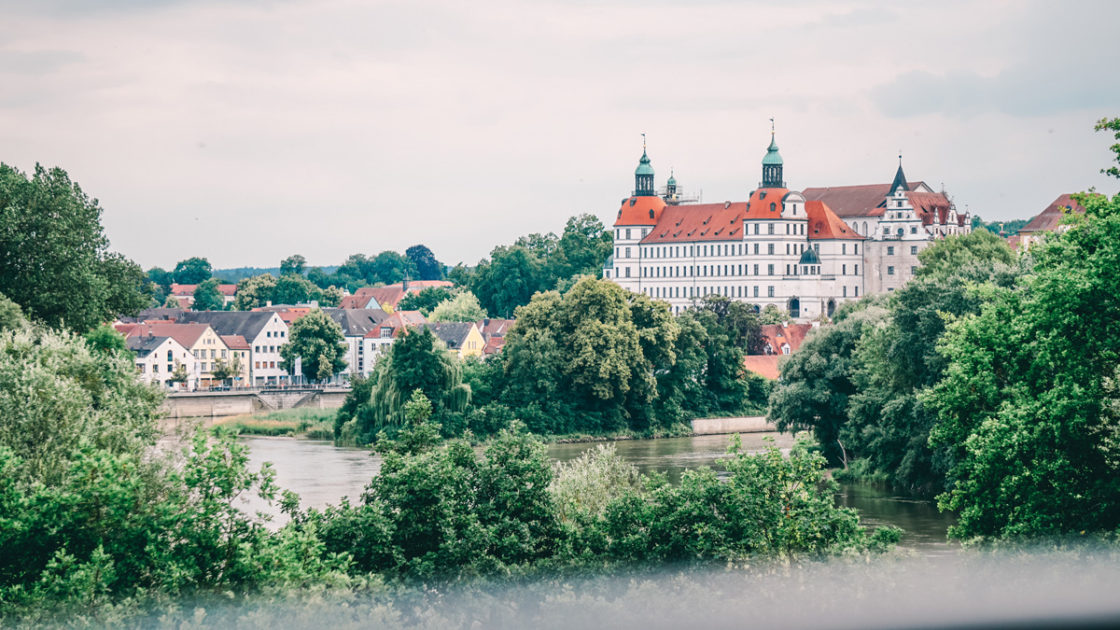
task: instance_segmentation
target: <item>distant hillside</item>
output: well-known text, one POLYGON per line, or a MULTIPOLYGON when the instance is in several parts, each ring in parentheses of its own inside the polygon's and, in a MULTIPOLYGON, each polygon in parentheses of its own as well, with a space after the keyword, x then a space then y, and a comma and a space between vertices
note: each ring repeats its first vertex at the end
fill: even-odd
MULTIPOLYGON (((270 274, 274 276, 279 276, 280 272, 280 267, 261 268, 255 267, 240 267, 238 268, 216 269, 212 270, 212 276, 228 283, 235 283, 244 278, 264 274, 270 274)), ((338 265, 321 267, 325 273, 330 274, 337 270, 338 265)))

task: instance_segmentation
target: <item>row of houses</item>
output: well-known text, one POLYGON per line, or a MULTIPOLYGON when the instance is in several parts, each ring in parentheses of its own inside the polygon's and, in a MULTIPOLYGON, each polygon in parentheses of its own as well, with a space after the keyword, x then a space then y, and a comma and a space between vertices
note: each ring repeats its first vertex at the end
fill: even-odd
MULTIPOLYGON (((284 368, 281 349, 289 340, 289 327, 315 307, 277 305, 246 311, 191 311, 176 309, 150 309, 133 318, 121 318, 114 327, 125 336, 129 349, 135 353, 137 369, 142 379, 168 388, 192 390, 220 386, 247 387, 281 387, 293 384, 292 373, 284 368)), ((513 320, 485 319, 478 322, 431 323, 419 311, 398 311, 389 313, 379 308, 327 308, 322 310, 341 326, 346 346, 346 367, 335 379, 343 383, 354 375, 369 376, 377 359, 407 329, 428 328, 457 358, 484 357, 500 352, 506 334, 513 320)))

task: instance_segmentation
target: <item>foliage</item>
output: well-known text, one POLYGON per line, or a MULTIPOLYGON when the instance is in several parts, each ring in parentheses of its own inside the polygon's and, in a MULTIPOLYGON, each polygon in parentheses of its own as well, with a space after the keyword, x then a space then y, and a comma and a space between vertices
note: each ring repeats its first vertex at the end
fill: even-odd
POLYGON ((224 297, 219 288, 219 281, 215 278, 210 278, 198 284, 193 294, 194 300, 191 306, 193 310, 200 311, 221 310, 224 305, 224 297))
POLYGON ((415 268, 418 274, 418 279, 423 280, 439 280, 443 279, 443 264, 438 261, 431 250, 426 245, 418 244, 410 247, 405 251, 405 255, 411 262, 415 268))
POLYGON ((401 299, 396 308, 399 311, 420 311, 425 317, 429 316, 433 309, 442 302, 453 297, 453 292, 445 287, 427 287, 416 293, 408 293, 401 299))
POLYGON ((101 209, 96 200, 89 197, 59 168, 47 169, 37 164, 31 177, 5 164, 0 164, 0 292, 19 305, 27 317, 57 327, 83 332, 120 314, 133 314, 151 302, 151 284, 139 266, 119 255, 107 251, 108 243, 101 226, 101 209))
POLYGON ((284 370, 294 370, 295 359, 300 356, 302 374, 310 381, 325 381, 346 367, 346 350, 345 341, 341 327, 320 309, 313 309, 306 315, 293 323, 289 331, 289 343, 280 346, 284 370))
POLYGON ((159 391, 137 382, 132 357, 126 353, 93 352, 83 339, 66 333, 34 328, 0 332, 0 447, 7 448, 22 461, 20 468, 26 477, 52 483, 60 479, 71 465, 70 458, 75 451, 87 445, 112 454, 134 452, 155 442, 153 419, 160 399, 159 391))
POLYGON ((293 275, 303 276, 306 263, 306 259, 302 255, 294 254, 281 261, 280 268, 280 276, 293 275))
POLYGON ((971 227, 973 231, 982 229, 996 235, 1007 236, 1011 236, 1016 234, 1025 226, 1029 223, 1030 219, 1016 219, 1005 221, 997 221, 987 222, 977 215, 973 215, 971 221, 971 227))
POLYGON ((223 382, 229 381, 240 376, 243 368, 240 358, 236 353, 230 360, 216 359, 211 370, 212 377, 223 382))
POLYGON ((198 284, 204 282, 212 277, 212 266, 206 258, 197 257, 193 257, 177 263, 173 272, 175 282, 181 284, 198 284))
MULTIPOLYGON (((1098 121, 1094 127, 1096 131, 1109 131, 1114 132, 1114 139, 1119 142, 1110 146, 1109 148, 1115 155, 1115 161, 1120 165, 1120 118, 1103 118, 1098 121)), ((1120 178, 1120 166, 1113 165, 1105 169, 1100 169, 1102 173, 1109 175, 1113 177, 1120 178)))
POLYGON ((17 304, 2 294, 0 294, 0 332, 15 330, 22 330, 29 327, 29 323, 24 316, 18 304, 17 304))
POLYGON ((318 302, 321 307, 335 308, 339 306, 343 297, 342 291, 337 287, 331 286, 321 291, 312 294, 317 297, 318 302))
POLYGON ((1120 476, 1116 475, 1115 438, 1118 426, 1114 410, 1116 367, 1120 354, 1120 279, 1114 271, 1120 260, 1120 196, 1084 195, 1078 200, 1088 210, 1085 217, 1074 218, 1070 228, 1030 250, 1034 259, 1033 272, 1013 288, 986 285, 975 289, 982 304, 980 312, 951 322, 938 348, 947 363, 945 377, 927 391, 921 400, 938 415, 930 438, 935 445, 950 448, 956 460, 949 474, 951 488, 939 498, 941 507, 959 511, 959 523, 950 533, 961 538, 1011 538, 1095 531, 1114 531, 1120 524, 1120 476))
POLYGON ((273 300, 273 292, 276 286, 276 278, 269 274, 262 274, 241 279, 237 284, 235 292, 234 309, 243 311, 265 306, 273 300))
POLYGON ((388 429, 390 435, 406 423, 406 397, 418 390, 431 401, 436 419, 443 418, 445 414, 463 412, 470 401, 470 388, 462 383, 462 371, 457 359, 450 354, 427 328, 408 331, 396 339, 386 354, 379 358, 369 381, 358 382, 338 416, 338 435, 343 434, 345 424, 352 421, 355 439, 360 443, 370 443, 382 429, 388 429))
POLYGON ((628 463, 618 455, 614 444, 600 445, 586 451, 577 458, 568 462, 558 462, 553 465, 553 476, 549 489, 554 501, 559 519, 564 523, 577 524, 605 516, 607 506, 617 499, 631 493, 641 492, 641 476, 636 467, 628 463))
POLYGON ((876 300, 866 298, 858 302, 846 302, 836 312, 834 325, 814 329, 807 337, 799 350, 780 364, 780 379, 770 396, 770 417, 781 431, 812 431, 830 465, 841 465, 847 457, 839 437, 847 418, 849 399, 857 390, 853 381, 854 363, 853 354, 862 335, 872 328, 883 325, 889 313, 876 300))
POLYGON ((761 310, 760 317, 760 323, 764 325, 775 325, 784 323, 790 321, 789 313, 773 304, 768 304, 761 310))
POLYGON ((471 292, 478 296, 481 306, 488 312, 501 317, 510 318, 517 307, 527 304, 533 295, 547 287, 547 280, 541 259, 522 246, 502 247, 493 249, 490 261, 481 261, 472 275, 468 287, 471 292))
POLYGON ((301 275, 285 274, 278 278, 272 292, 271 300, 275 304, 298 304, 307 303, 319 295, 320 291, 307 279, 301 275))
POLYGON ((462 291, 453 297, 439 303, 431 312, 429 319, 434 322, 475 322, 487 317, 487 313, 481 307, 476 296, 468 291, 462 291))
MULTIPOLYGON (((86 333, 83 337, 86 343, 94 352, 98 352, 112 354, 122 354, 128 352, 127 343, 125 337, 115 329, 108 325, 104 324, 86 333)), ((132 355, 128 355, 130 359, 132 355)))

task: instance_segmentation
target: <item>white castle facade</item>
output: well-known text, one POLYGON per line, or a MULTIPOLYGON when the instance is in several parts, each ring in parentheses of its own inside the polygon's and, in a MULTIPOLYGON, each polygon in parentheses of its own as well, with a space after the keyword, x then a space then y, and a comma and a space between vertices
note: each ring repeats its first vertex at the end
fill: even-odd
POLYGON ((623 200, 614 223, 614 253, 603 270, 604 276, 625 288, 668 303, 672 312, 677 314, 711 293, 763 307, 772 304, 789 312, 793 319, 805 320, 831 314, 840 303, 867 295, 895 290, 913 276, 919 263, 916 255, 935 239, 971 230, 968 214, 958 214, 944 192, 935 192, 923 182, 907 182, 900 164, 893 184, 805 189, 802 193, 785 187, 782 161, 773 135, 763 162, 762 183, 744 202, 681 203, 675 179, 671 176, 662 194, 655 192, 653 170, 645 149, 635 174, 635 191, 623 200))

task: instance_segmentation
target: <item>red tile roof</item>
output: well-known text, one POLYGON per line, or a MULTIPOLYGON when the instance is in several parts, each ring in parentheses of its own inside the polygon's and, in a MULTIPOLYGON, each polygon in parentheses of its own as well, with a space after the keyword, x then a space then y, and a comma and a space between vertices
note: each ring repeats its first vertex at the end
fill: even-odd
POLYGON ((376 328, 365 335, 366 338, 375 338, 381 336, 380 331, 382 327, 391 327, 393 330, 393 337, 397 336, 404 328, 420 326, 429 323, 420 311, 395 311, 387 316, 376 328))
POLYGON ((353 295, 344 297, 340 303, 340 308, 346 309, 383 308, 387 307, 395 309, 400 300, 407 294, 415 294, 427 288, 453 288, 454 284, 448 281, 440 280, 419 280, 408 282, 407 292, 401 283, 376 287, 361 287, 353 295), (370 305, 370 300, 374 300, 376 304, 370 305))
POLYGON ((1069 194, 1062 194, 1056 199, 1039 214, 1032 219, 1028 224, 1019 230, 1020 234, 1024 233, 1028 234, 1045 231, 1053 231, 1059 224, 1066 212, 1072 212, 1083 214, 1086 210, 1069 194))
POLYGON ((777 380, 780 375, 779 363, 784 355, 749 355, 744 357, 744 368, 749 371, 770 380, 777 380))
POLYGON ((615 222, 614 226, 654 225, 658 223, 662 213, 667 208, 664 200, 656 196, 642 196, 640 197, 630 197, 623 200, 615 222))
POLYGON ((864 239, 834 213, 824 202, 816 200, 806 202, 805 207, 808 221, 807 226, 809 240, 843 239, 862 240, 864 239))
MULTIPOLYGON (((885 209, 885 199, 890 191, 891 183, 865 185, 809 188, 802 191, 806 199, 824 201, 841 218, 871 216, 881 216, 885 209)), ((924 185, 924 182, 907 182, 909 190, 913 190, 917 187, 924 185)))
POLYGON ((221 335, 220 337, 230 350, 250 350, 251 346, 243 336, 239 335, 221 335))
MULTIPOLYGON (((934 223, 947 224, 952 204, 944 193, 907 192, 906 195, 914 209, 916 214, 922 221, 923 225, 928 226, 934 223)), ((958 225, 963 227, 964 215, 962 212, 957 218, 958 225)))
POLYGON ((490 356, 499 352, 503 349, 505 341, 504 336, 491 336, 486 342, 482 353, 486 356, 490 356))
POLYGON ((666 207, 661 215, 661 219, 654 228, 641 242, 650 243, 716 241, 741 240, 743 236, 743 219, 746 215, 748 205, 744 202, 736 203, 706 204, 693 204, 666 207))
POLYGON ((114 327, 127 337, 145 336, 170 337, 187 348, 192 348, 201 336, 210 328, 209 324, 197 323, 174 323, 163 320, 152 320, 141 323, 131 324, 119 324, 114 327))
MULTIPOLYGON (((198 285, 196 284, 183 284, 171 283, 169 295, 179 297, 188 296, 192 296, 198 285)), ((234 297, 236 293, 236 284, 218 284, 218 290, 223 296, 234 297)))
POLYGON ((791 353, 798 351, 813 324, 802 324, 792 323, 791 324, 761 325, 761 334, 770 354, 782 355, 782 344, 789 344, 791 353))
POLYGON ((267 306, 263 307, 255 307, 251 311, 264 312, 273 312, 277 314, 285 324, 290 325, 297 321, 309 313, 313 308, 309 306, 267 306))
POLYGON ((517 320, 511 319, 487 318, 477 322, 480 332, 486 340, 492 337, 503 337, 517 320))

